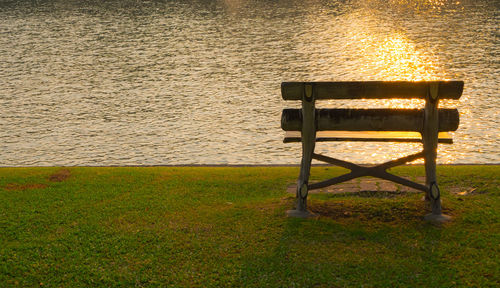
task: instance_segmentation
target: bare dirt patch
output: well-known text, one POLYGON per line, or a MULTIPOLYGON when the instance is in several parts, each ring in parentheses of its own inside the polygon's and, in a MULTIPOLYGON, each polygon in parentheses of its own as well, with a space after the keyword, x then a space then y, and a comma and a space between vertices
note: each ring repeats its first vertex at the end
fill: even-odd
POLYGON ((67 169, 62 169, 49 176, 49 181, 54 182, 61 182, 66 180, 71 176, 71 172, 67 169))
POLYGON ((314 213, 324 217, 331 218, 339 220, 344 219, 354 219, 371 221, 386 222, 409 221, 420 221, 423 215, 428 210, 425 205, 424 200, 420 202, 408 204, 403 207, 398 207, 394 206, 392 207, 380 208, 357 204, 353 205, 350 203, 333 203, 325 202, 321 203, 313 202, 308 205, 309 209, 314 213))
POLYGON ((36 189, 43 189, 47 187, 47 186, 48 185, 35 183, 25 184, 10 183, 6 185, 3 188, 9 191, 18 191, 36 189))

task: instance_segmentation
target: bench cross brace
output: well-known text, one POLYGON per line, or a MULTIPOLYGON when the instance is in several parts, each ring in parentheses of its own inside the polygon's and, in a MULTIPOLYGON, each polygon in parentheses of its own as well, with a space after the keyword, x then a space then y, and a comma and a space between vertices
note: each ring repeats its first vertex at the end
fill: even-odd
POLYGON ((317 189, 340 183, 364 176, 371 176, 387 180, 406 186, 428 193, 429 189, 428 187, 401 177, 388 173, 386 170, 424 157, 424 151, 414 154, 371 167, 365 167, 349 162, 318 154, 313 153, 312 158, 321 161, 338 166, 351 170, 351 172, 343 175, 319 182, 310 184, 308 186, 309 190, 317 189))

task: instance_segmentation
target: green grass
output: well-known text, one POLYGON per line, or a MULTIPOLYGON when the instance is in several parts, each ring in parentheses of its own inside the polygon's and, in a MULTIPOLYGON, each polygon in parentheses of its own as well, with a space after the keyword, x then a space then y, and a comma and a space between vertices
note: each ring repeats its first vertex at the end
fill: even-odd
MULTIPOLYGON (((0 287, 32 287, 131 286, 212 287, 231 286, 242 287, 401 287, 494 287, 500 285, 500 200, 500 166, 439 166, 438 171, 445 213, 454 217, 452 222, 438 226, 421 220, 428 211, 420 195, 409 193, 391 198, 348 195, 310 195, 310 207, 323 215, 315 219, 293 219, 285 217, 285 211, 293 207, 294 197, 286 192, 286 187, 295 181, 299 169, 295 167, 210 168, 206 167, 96 168, 0 168, 0 287), (455 187, 475 190, 466 196, 451 192, 455 187)), ((329 167, 314 167, 312 173, 314 180, 342 173, 341 169, 329 167)), ((424 175, 423 166, 394 168, 395 173, 412 177, 424 175)))

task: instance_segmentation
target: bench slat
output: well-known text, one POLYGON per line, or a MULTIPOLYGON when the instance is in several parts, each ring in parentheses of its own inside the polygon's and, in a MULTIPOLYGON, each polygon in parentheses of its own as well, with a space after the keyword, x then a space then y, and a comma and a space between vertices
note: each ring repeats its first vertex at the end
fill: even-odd
POLYGON ((433 83, 438 83, 439 87, 439 99, 459 99, 463 91, 464 81, 421 81, 417 82, 405 81, 352 81, 350 82, 283 82, 281 85, 282 96, 284 100, 301 100, 303 96, 305 84, 309 84, 314 86, 314 95, 315 99, 381 99, 392 98, 409 99, 416 98, 425 99, 429 89, 429 85, 433 83))
MULTIPOLYGON (((423 131, 424 119, 424 109, 339 109, 325 108, 323 109, 316 109, 316 131, 342 130, 349 131, 414 131, 418 132, 423 131)), ((301 109, 284 109, 282 114, 281 125, 282 129, 286 131, 300 131, 302 128, 302 114, 301 109)), ((457 109, 439 109, 439 131, 453 131, 457 130, 459 123, 459 114, 457 109)))
MULTIPOLYGON (((422 142, 422 135, 418 132, 385 131, 318 131, 316 134, 316 142, 339 141, 352 141, 375 142, 422 142)), ((285 134, 284 143, 297 142, 301 142, 301 131, 287 131, 285 134)), ((446 132, 439 132, 438 137, 438 143, 452 144, 453 142, 451 135, 446 132)))

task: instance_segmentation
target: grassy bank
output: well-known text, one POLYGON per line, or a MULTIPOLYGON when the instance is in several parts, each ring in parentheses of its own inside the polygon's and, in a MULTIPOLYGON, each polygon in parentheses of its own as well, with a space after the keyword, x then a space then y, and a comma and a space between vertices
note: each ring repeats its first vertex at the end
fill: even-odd
MULTIPOLYGON (((438 171, 443 197, 444 212, 454 218, 452 222, 439 226, 424 222, 421 217, 428 212, 420 194, 408 193, 389 197, 361 197, 357 195, 314 194, 310 196, 311 209, 322 214, 319 218, 306 220, 285 218, 285 211, 293 206, 294 196, 286 192, 286 187, 295 181, 299 170, 295 167, 208 168, 204 167, 97 168, 0 168, 0 286, 78 287, 83 286, 130 286, 215 287, 224 286, 271 287, 413 286, 440 287, 498 286, 500 282, 500 211, 500 166, 439 166, 438 171)), ((341 168, 317 167, 313 169, 313 176, 319 178, 342 173, 341 168)), ((423 166, 395 168, 397 173, 411 177, 423 176, 423 166)))

